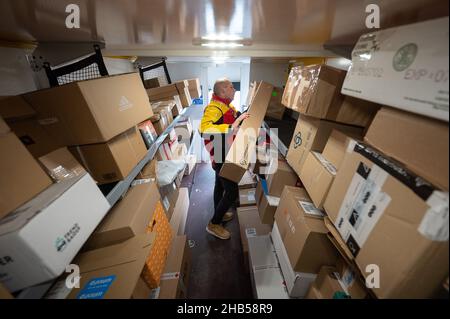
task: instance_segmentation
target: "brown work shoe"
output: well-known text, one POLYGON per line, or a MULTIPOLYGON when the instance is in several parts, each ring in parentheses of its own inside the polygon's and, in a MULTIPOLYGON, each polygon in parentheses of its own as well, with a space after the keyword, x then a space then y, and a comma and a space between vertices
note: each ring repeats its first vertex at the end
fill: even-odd
POLYGON ((206 231, 212 235, 218 238, 223 239, 225 240, 230 238, 231 235, 229 231, 225 229, 222 225, 209 223, 206 228, 206 231))
POLYGON ((222 220, 223 222, 227 222, 232 220, 234 215, 233 212, 229 212, 225 213, 225 214, 222 220))

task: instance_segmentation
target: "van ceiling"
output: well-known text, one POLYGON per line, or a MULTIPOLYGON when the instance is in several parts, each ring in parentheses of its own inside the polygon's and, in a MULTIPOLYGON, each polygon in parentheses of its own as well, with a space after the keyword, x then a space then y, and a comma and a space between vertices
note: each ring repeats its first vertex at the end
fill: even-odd
POLYGON ((226 51, 232 56, 271 57, 330 56, 336 53, 346 57, 360 35, 369 31, 365 26, 366 5, 376 2, 380 6, 381 27, 385 28, 434 18, 448 15, 448 0, 400 0, 378 1, 345 0, 167 0, 3 0, 0 3, 0 40, 5 41, 25 43, 82 43, 99 42, 104 44, 104 51, 110 55, 147 56, 210 56, 213 49, 195 45, 203 36, 222 33, 239 35, 252 45, 226 51), (67 29, 65 23, 68 14, 65 7, 70 4, 79 4, 81 25, 80 29, 67 29))

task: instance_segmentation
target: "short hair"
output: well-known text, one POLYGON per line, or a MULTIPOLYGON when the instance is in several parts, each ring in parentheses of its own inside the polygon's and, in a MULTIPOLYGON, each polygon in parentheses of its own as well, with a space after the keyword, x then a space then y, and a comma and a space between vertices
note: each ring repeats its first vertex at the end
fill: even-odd
POLYGON ((219 78, 221 79, 217 79, 214 85, 213 90, 214 94, 216 95, 220 95, 225 84, 230 83, 232 82, 227 78, 219 78))

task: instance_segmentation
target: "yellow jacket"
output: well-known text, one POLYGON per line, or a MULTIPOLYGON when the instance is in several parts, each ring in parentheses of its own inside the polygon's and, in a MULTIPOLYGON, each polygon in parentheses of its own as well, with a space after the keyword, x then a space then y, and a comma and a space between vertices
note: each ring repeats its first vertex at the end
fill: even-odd
POLYGON ((204 114, 201 121, 200 128, 200 133, 226 133, 228 132, 238 113, 234 107, 230 104, 228 107, 225 103, 213 99, 205 109, 204 114))

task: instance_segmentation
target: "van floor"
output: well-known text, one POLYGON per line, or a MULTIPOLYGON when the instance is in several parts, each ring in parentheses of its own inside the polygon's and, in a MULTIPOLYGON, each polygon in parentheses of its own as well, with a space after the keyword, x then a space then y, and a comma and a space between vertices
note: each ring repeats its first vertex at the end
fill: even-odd
MULTIPOLYGON (((192 173, 183 179, 181 187, 188 187, 190 196, 190 204, 187 217, 185 233, 190 244, 192 265, 187 292, 187 299, 252 299, 253 295, 249 270, 245 265, 240 236, 239 225, 235 208, 231 208, 235 213, 234 218, 224 226, 231 232, 231 238, 227 240, 218 239, 206 232, 206 227, 214 212, 213 195, 215 175, 210 163, 197 163, 192 173)), ((201 140, 196 129, 203 113, 203 107, 191 107, 188 114, 194 126, 194 131, 197 136, 194 143, 201 144, 201 140)), ((194 145, 195 153, 205 152, 202 145, 194 145)), ((204 159, 206 154, 196 154, 198 159, 204 159)))

